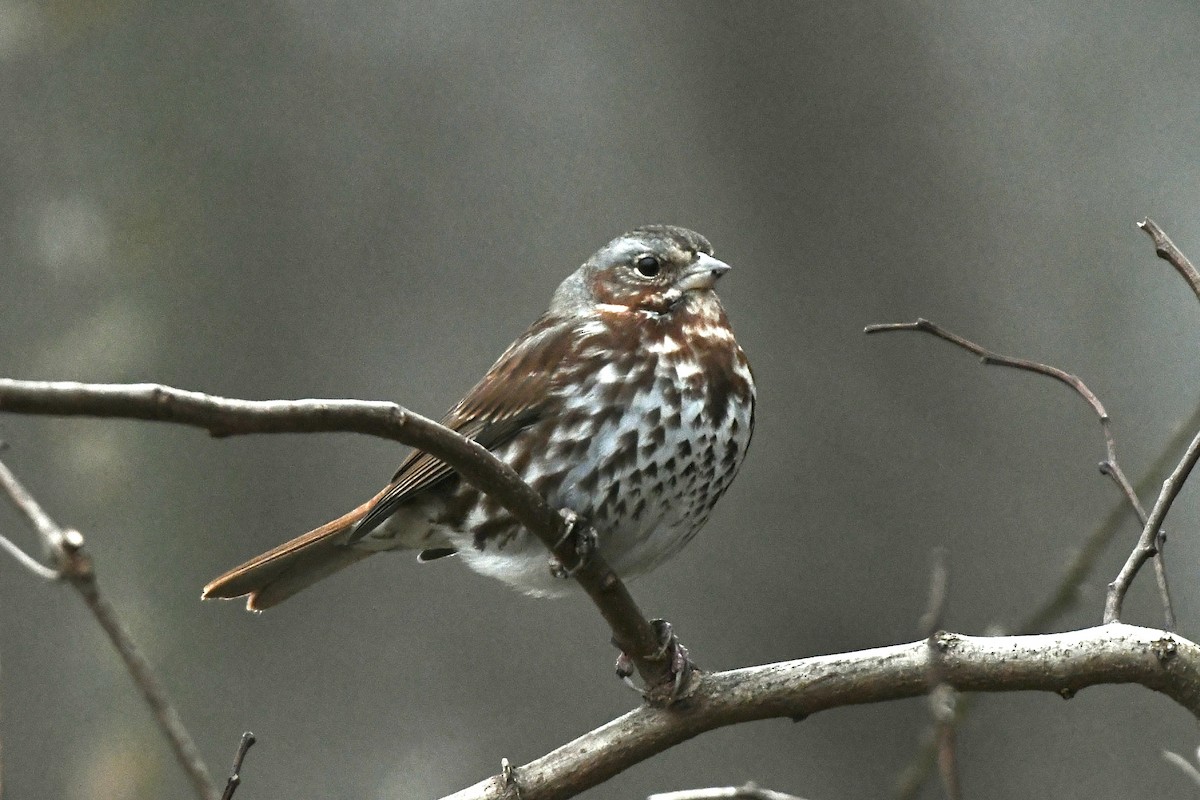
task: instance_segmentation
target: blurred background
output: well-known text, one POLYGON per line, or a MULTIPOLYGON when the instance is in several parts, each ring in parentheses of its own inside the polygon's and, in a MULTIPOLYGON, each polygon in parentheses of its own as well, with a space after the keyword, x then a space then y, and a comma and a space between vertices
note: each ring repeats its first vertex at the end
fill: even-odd
MULTIPOLYGON (((1140 479, 1198 406, 1200 308, 1134 223, 1150 214, 1192 255, 1200 258, 1200 9, 1185 0, 1114 2, 591 3, 431 2, 0 2, 0 375, 17 378, 155 382, 243 398, 388 398, 437 417, 545 307, 556 284, 606 240, 642 222, 669 222, 699 229, 735 269, 720 291, 759 380, 758 431, 745 468, 703 532, 680 557, 631 587, 648 613, 669 618, 703 667, 720 669, 917 639, 935 546, 948 547, 951 581, 946 626, 973 634, 1013 625, 1052 593, 1067 562, 1119 499, 1097 468, 1104 445, 1092 412, 1061 384, 991 367, 934 339, 911 334, 864 338, 863 325, 926 316, 990 347, 1077 372, 1109 407, 1126 471, 1140 479)), ((58 521, 84 531, 108 594, 160 670, 213 769, 225 771, 244 728, 258 734, 237 798, 434 798, 531 759, 629 709, 636 701, 612 676, 613 650, 597 613, 585 600, 532 601, 449 561, 418 568, 406 555, 378 556, 257 617, 233 603, 199 603, 200 586, 225 569, 358 504, 390 477, 404 449, 351 434, 213 440, 194 430, 137 422, 45 419, 0 416, 5 459, 58 521)), ((44 585, 0 557, 0 731, 9 797, 155 798, 188 796, 190 790, 113 651, 70 588, 44 585)), ((1088 689, 1072 700, 1029 694, 981 697, 958 742, 969 798, 1188 796, 1196 787, 1159 757, 1161 748, 1190 753, 1200 738, 1186 711, 1136 686, 1088 689)), ((752 781, 817 800, 887 796, 930 722, 923 700, 727 728, 682 745, 588 793, 591 798, 640 798, 652 792, 752 781)), ((1200 637, 1196 489, 1187 489, 1170 518, 1170 565, 1183 635, 1200 637)), ((1131 516, 1058 630, 1098 623, 1104 591, 1138 533, 1131 516)), ((1135 585, 1126 620, 1155 625, 1161 621, 1148 572, 1135 585)), ((31 549, 36 540, 13 511, 0 510, 0 528, 31 549)))

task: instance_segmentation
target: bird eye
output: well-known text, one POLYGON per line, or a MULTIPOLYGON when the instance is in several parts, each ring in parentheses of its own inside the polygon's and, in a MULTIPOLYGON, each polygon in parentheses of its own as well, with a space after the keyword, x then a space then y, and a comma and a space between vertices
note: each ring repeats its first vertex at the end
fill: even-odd
POLYGON ((661 261, 654 255, 647 254, 638 257, 634 263, 635 270, 641 275, 648 278, 652 278, 659 274, 661 267, 661 261))

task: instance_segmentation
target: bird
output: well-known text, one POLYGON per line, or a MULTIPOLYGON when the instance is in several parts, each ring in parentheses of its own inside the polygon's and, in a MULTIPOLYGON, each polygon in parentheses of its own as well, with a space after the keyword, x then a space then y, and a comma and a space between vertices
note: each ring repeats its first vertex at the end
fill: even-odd
MULTIPOLYGON (((575 515, 595 532, 595 547, 624 580, 644 574, 678 552, 698 532, 740 468, 752 438, 756 394, 753 373, 714 288, 731 267, 714 257, 710 241, 686 227, 646 224, 609 241, 557 287, 546 312, 510 345, 483 377, 442 419, 442 424, 485 447, 510 466, 552 506, 575 515)), ((272 607, 314 583, 379 551, 414 551, 422 563, 455 555, 471 568, 533 596, 555 597, 569 594, 574 583, 549 566, 546 547, 495 500, 461 479, 451 466, 416 449, 405 458, 391 482, 369 500, 344 515, 233 568, 204 586, 202 598, 247 598, 247 608, 257 611, 272 607)))

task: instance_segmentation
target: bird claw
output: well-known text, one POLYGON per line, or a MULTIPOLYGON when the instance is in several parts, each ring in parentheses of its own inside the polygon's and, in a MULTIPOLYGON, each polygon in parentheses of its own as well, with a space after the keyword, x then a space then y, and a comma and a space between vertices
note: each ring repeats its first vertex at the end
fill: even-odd
POLYGON ((638 687, 632 679, 635 669, 633 659, 622 651, 616 660, 616 673, 619 679, 646 700, 652 702, 665 699, 668 705, 681 697, 696 667, 690 660, 688 650, 679 640, 668 621, 654 618, 651 622, 661 646, 653 656, 654 660, 669 658, 669 672, 672 677, 669 694, 663 697, 665 687, 638 687))
POLYGON ((571 579, 590 562, 598 547, 596 531, 572 510, 563 508, 558 511, 566 523, 566 528, 562 536, 553 549, 555 553, 565 542, 573 541, 573 548, 577 559, 574 567, 568 567, 553 553, 550 558, 550 569, 555 578, 571 579))

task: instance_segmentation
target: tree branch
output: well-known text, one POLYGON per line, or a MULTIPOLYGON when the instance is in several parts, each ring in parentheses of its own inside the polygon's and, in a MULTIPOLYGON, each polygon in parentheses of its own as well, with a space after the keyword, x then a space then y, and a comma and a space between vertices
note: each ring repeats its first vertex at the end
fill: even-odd
MULTIPOLYGON (((1043 632, 1080 602, 1082 587, 1092 574, 1100 558, 1115 539, 1126 518, 1126 504, 1123 500, 1114 504, 1104 521, 1091 533, 1072 558, 1052 594, 1017 624, 1011 632, 1017 634, 1033 634, 1043 632)), ((897 779, 895 796, 897 800, 914 800, 930 774, 941 749, 937 735, 930 735, 925 738, 913 759, 897 779)), ((1200 427, 1200 406, 1196 407, 1190 418, 1178 425, 1171 438, 1134 489, 1136 495, 1146 491, 1155 481, 1155 477, 1171 466, 1170 455, 1186 444, 1191 431, 1200 427)), ((959 696, 956 708, 956 722, 960 723, 970 713, 974 698, 959 696)))
MULTIPOLYGON (((1175 628, 1175 617, 1167 583, 1162 544, 1166 537, 1159 527, 1175 495, 1166 499, 1166 507, 1150 528, 1150 520, 1118 462, 1115 439, 1108 413, 1098 398, 1080 378, 1059 368, 1028 360, 998 354, 945 329, 926 319, 920 318, 912 323, 869 324, 863 331, 867 334, 898 331, 917 331, 931 334, 979 356, 985 365, 998 365, 1046 375, 1067 385, 1090 405, 1099 418, 1106 446, 1106 459, 1100 463, 1101 473, 1110 476, 1124 494, 1143 525, 1143 532, 1126 565, 1110 587, 1104 618, 1106 622, 1116 620, 1125 594, 1137 572, 1147 559, 1154 557, 1157 563, 1158 585, 1163 606, 1166 628, 1175 628)), ((1165 501, 1161 495, 1156 508, 1165 501)), ((1182 483, 1174 488, 1177 493, 1182 483)))
MULTIPOLYGON (((54 577, 64 579, 77 590, 123 660, 127 669, 153 713, 176 758, 185 771, 201 800, 216 800, 219 796, 216 786, 196 746, 162 684, 112 606, 100 591, 90 556, 85 552, 83 536, 77 530, 61 528, 51 519, 3 462, 0 462, 0 486, 16 508, 28 519, 42 537, 47 550, 58 567, 53 570, 37 565, 54 577)), ((44 578, 45 573, 35 571, 44 578)))
POLYGON ((961 781, 957 764, 956 730, 958 694, 945 678, 943 667, 943 651, 941 635, 949 591, 948 551, 943 547, 934 548, 929 594, 927 608, 920 621, 920 626, 926 641, 929 655, 927 680, 928 702, 934 725, 933 737, 936 743, 938 764, 946 797, 950 800, 962 800, 961 781))
POLYGON ((1134 578, 1142 565, 1158 552, 1159 530, 1174 501, 1200 457, 1200 432, 1192 441, 1184 455, 1172 473, 1163 484, 1160 494, 1149 514, 1138 543, 1130 554, 1114 581, 1110 583, 1105 606, 1104 619, 1105 623, 1119 621, 1124 598, 1134 578))
POLYGON ((242 734, 235 756, 230 776, 228 779, 220 800, 233 800, 234 795, 241 782, 241 771, 246 756, 250 748, 256 742, 256 738, 252 732, 247 731, 242 734))
MULTIPOLYGON (((560 800, 579 793, 656 754, 707 731, 732 724, 777 717, 802 718, 826 709, 919 696, 926 693, 931 665, 928 643, 924 641, 700 675, 688 696, 669 708, 642 706, 513 771, 508 780, 498 775, 443 799, 454 800, 560 800)), ((1034 636, 976 637, 945 633, 938 636, 943 680, 958 691, 983 692, 1043 690, 1068 698, 1089 685, 1136 683, 1170 697, 1200 719, 1200 645, 1166 632, 1116 623, 1078 631, 1034 636)))
POLYGON ((1154 243, 1156 255, 1167 262, 1183 277, 1198 299, 1200 299, 1200 274, 1188 259, 1171 240, 1157 223, 1149 218, 1145 218, 1137 226, 1149 235, 1154 243))
POLYGON ((391 439, 433 454, 454 468, 469 483, 494 498, 540 539, 586 591, 612 630, 612 642, 632 660, 653 702, 667 702, 672 695, 671 653, 664 651, 654 629, 636 604, 624 584, 597 552, 581 565, 563 517, 507 465, 482 446, 433 421, 393 403, 346 400, 253 401, 220 397, 154 384, 93 384, 0 379, 0 411, 42 415, 106 417, 168 422, 202 428, 217 437, 264 433, 351 432, 391 439))

